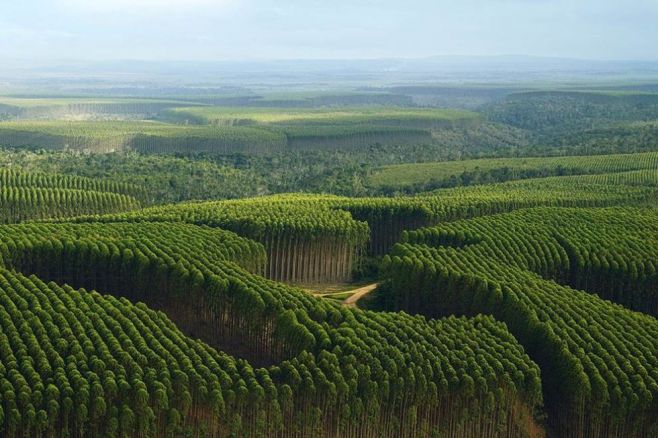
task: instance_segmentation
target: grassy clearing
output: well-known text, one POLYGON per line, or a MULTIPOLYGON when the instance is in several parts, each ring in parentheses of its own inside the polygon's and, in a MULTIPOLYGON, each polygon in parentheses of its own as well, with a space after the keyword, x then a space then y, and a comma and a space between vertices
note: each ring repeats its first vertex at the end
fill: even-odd
POLYGON ((321 297, 332 300, 339 302, 341 302, 350 297, 353 295, 353 292, 343 292, 341 293, 340 293, 324 295, 321 297))
POLYGON ((303 285, 302 288, 306 291, 314 295, 331 296, 341 295, 347 293, 348 293, 346 297, 351 295, 353 291, 369 284, 370 282, 366 281, 366 282, 341 283, 323 284, 303 285))

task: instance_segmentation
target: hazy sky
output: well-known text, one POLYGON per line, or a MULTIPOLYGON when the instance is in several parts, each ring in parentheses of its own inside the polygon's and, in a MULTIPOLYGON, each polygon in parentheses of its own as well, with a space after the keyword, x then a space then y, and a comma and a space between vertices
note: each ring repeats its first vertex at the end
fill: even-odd
POLYGON ((96 60, 101 59, 197 60, 304 58, 347 58, 420 57, 434 55, 476 55, 521 54, 604 59, 658 59, 658 0, 346 0, 0 0, 0 58, 41 60, 62 59, 96 60))

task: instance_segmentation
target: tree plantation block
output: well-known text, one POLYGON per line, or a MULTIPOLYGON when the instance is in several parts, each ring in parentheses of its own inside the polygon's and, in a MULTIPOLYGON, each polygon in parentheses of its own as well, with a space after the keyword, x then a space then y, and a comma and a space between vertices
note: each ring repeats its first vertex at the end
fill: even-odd
POLYGON ((448 314, 466 315, 489 314, 504 322, 541 368, 549 425, 561 436, 654 436, 658 429, 654 399, 658 396, 656 365, 658 361, 658 321, 649 315, 631 311, 602 297, 655 315, 658 215, 653 208, 567 209, 540 208, 449 223, 405 233, 403 239, 384 260, 387 281, 379 292, 378 301, 381 307, 438 317, 448 314))
POLYGON ((0 223, 11 223, 34 219, 46 219, 89 214, 111 213, 136 209, 141 206, 139 199, 144 197, 143 191, 139 188, 128 184, 63 175, 20 172, 9 170, 0 170, 0 223))
POLYGON ((227 201, 184 203, 151 208, 115 215, 78 217, 74 221, 108 222, 125 221, 133 222, 154 221, 185 222, 223 228, 261 242, 268 252, 268 263, 264 271, 269 278, 294 283, 316 283, 344 281, 349 280, 362 255, 367 253, 378 256, 385 254, 400 237, 403 231, 457 219, 500 213, 535 206, 605 206, 621 204, 640 205, 658 201, 658 191, 651 185, 657 181, 655 171, 635 171, 639 173, 542 178, 492 185, 441 190, 417 197, 375 198, 349 198, 319 195, 283 195, 227 201))
POLYGON ((377 313, 346 308, 250 273, 261 269, 263 246, 228 232, 197 225, 155 223, 91 224, 30 224, 1 227, 0 312, 0 385, 1 389, 0 426, 5 436, 47 436, 53 434, 120 436, 165 436, 186 433, 214 436, 414 436, 423 435, 532 436, 540 433, 532 414, 542 403, 539 370, 503 325, 488 317, 430 320, 397 313, 377 313), (64 283, 97 288, 101 293, 73 289, 64 283), (143 301, 166 311, 168 316, 136 301, 143 301), (183 334, 201 336, 209 344, 183 334), (221 352, 232 351, 246 360, 221 352))
POLYGON ((293 60, 266 64, 277 72, 264 75, 258 62, 204 64, 177 63, 168 71, 149 63, 108 63, 94 78, 53 68, 46 80, 27 73, 20 81, 0 75, 0 158, 0 437, 275 438, 337 437, 358 438, 642 438, 658 436, 658 87, 651 81, 653 65, 551 60, 544 71, 500 70, 506 58, 485 61, 491 70, 456 76, 441 59, 425 60, 299 63, 293 60), (562 64, 569 64, 558 82, 549 79, 562 64), (306 72, 289 72, 289 65, 305 65, 306 72))

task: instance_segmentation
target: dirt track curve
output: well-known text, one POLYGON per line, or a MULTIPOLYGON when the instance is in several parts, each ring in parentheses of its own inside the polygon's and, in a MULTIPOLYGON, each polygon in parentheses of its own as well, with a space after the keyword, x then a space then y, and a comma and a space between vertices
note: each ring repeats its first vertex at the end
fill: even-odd
POLYGON ((357 289, 352 290, 353 294, 342 302, 342 304, 352 307, 356 307, 357 303, 361 298, 374 290, 379 285, 376 283, 361 287, 357 289))

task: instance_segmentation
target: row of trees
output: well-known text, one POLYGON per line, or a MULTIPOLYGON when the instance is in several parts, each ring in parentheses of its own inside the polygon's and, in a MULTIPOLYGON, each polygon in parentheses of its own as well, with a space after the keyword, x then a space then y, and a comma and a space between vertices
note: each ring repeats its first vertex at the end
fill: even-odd
POLYGON ((14 187, 0 187, 0 223, 11 223, 35 219, 44 219, 82 215, 108 213, 132 210, 140 207, 140 203, 134 198, 126 195, 108 192, 100 192, 85 190, 52 188, 14 187))
POLYGON ((578 289, 583 289, 633 309, 658 316, 658 224, 655 213, 651 210, 643 211, 616 209, 611 212, 607 211, 580 216, 569 221, 568 225, 559 227, 556 238, 568 255, 569 260, 568 275, 564 282, 578 289))
POLYGON ((201 153, 222 154, 242 153, 247 154, 259 154, 280 152, 285 150, 287 143, 285 135, 277 131, 246 126, 242 127, 189 127, 171 126, 169 130, 163 133, 143 134, 139 131, 134 131, 126 141, 126 148, 147 154, 197 154, 201 153))
POLYGON ((150 100, 123 100, 119 99, 111 101, 86 101, 82 99, 78 102, 65 103, 55 99, 50 102, 44 98, 41 105, 31 105, 22 106, 20 100, 11 101, 8 105, 2 105, 2 112, 18 119, 48 119, 67 118, 81 116, 99 117, 104 116, 114 116, 135 118, 139 117, 143 118, 154 115, 177 104, 173 102, 150 100))
POLYGON ((653 169, 633 172, 578 176, 541 178, 481 186, 464 187, 438 191, 413 197, 377 198, 338 198, 333 203, 334 208, 344 209, 351 213, 355 219, 368 222, 371 230, 370 251, 376 255, 384 255, 400 238, 403 231, 459 219, 503 213, 525 208, 541 206, 580 207, 598 207, 620 205, 642 205, 654 203, 658 198, 656 187, 658 175, 653 169))
POLYGON ((388 281, 378 296, 380 305, 387 309, 421 313, 433 317, 449 314, 490 314, 505 323, 541 368, 550 425, 562 436, 651 436, 658 432, 655 399, 658 395, 658 322, 651 317, 625 309, 590 293, 560 285, 566 283, 602 292, 606 298, 620 298, 630 304, 650 298, 645 305, 654 303, 656 283, 655 260, 658 255, 658 214, 652 209, 552 209, 542 208, 443 224, 436 227, 405 233, 404 244, 398 244, 383 262, 388 281))
POLYGON ((281 127, 287 138, 287 146, 293 150, 319 149, 324 150, 341 150, 345 149, 358 150, 374 145, 432 144, 432 136, 430 131, 421 129, 380 126, 360 126, 323 125, 319 126, 281 127))
MULTIPOLYGON (((178 124, 126 121, 85 121, 81 122, 43 121, 24 121, 3 123, 0 129, 0 144, 12 147, 26 146, 59 149, 85 150, 100 153, 115 151, 134 150, 144 153, 199 153, 230 154, 235 153, 268 154, 292 150, 352 150, 363 151, 376 145, 429 145, 434 143, 434 131, 451 131, 455 129, 475 130, 481 122, 476 113, 455 110, 383 108, 363 109, 350 109, 339 111, 307 111, 279 116, 273 111, 256 112, 220 107, 193 107, 163 112, 163 118, 178 124)), ((60 105, 40 110, 53 111, 53 117, 57 117, 57 113, 86 114, 95 110, 98 115, 112 114, 112 110, 127 114, 141 109, 150 113, 171 107, 171 102, 162 101, 158 104, 139 102, 60 105)))
POLYGON ((18 187, 51 188, 70 189, 87 190, 101 192, 109 192, 122 194, 134 197, 138 199, 143 199, 146 195, 144 189, 136 185, 120 181, 105 179, 96 179, 70 175, 42 173, 38 172, 27 172, 16 170, 10 168, 0 169, 0 187, 18 187))
POLYGON ((38 147, 53 150, 63 149, 99 153, 134 150, 144 153, 198 153, 209 152, 218 154, 235 153, 259 153, 280 151, 286 147, 286 136, 276 130, 247 127, 224 128, 220 127, 170 125, 145 121, 95 121, 73 122, 49 121, 22 121, 3 123, 0 127, 0 144, 9 147, 38 147))
POLYGON ((99 217, 95 216, 77 219, 81 221, 139 221, 152 220, 201 224, 227 229, 260 242, 266 247, 269 262, 265 272, 269 278, 296 283, 314 283, 344 281, 349 280, 353 269, 359 262, 359 256, 366 252, 378 256, 385 254, 400 237, 403 231, 457 219, 502 213, 535 206, 594 207, 624 204, 648 204, 658 199, 658 192, 648 184, 634 184, 635 178, 629 173, 624 173, 631 179, 628 186, 614 174, 548 178, 445 190, 422 196, 389 198, 347 198, 313 195, 280 195, 267 197, 204 203, 185 203, 99 217))
POLYGON ((289 129, 245 126, 188 126, 162 125, 112 122, 90 122, 62 126, 52 130, 51 124, 28 123, 22 122, 0 126, 0 144, 11 147, 38 147, 58 150, 65 149, 103 153, 132 150, 147 154, 169 153, 192 154, 208 153, 219 154, 243 153, 250 154, 279 153, 287 150, 310 149, 358 149, 376 144, 397 145, 411 143, 427 144, 432 141, 431 132, 418 129, 406 129, 391 127, 346 127, 339 126, 322 129, 293 128, 289 129), (118 124, 115 133, 107 130, 114 124, 118 124))
POLYGON ((145 193, 141 188, 127 183, 65 175, 15 171, 11 169, 0 170, 0 224, 12 223, 37 219, 48 219, 84 215, 123 212, 137 209, 141 206, 140 199, 144 199, 145 193))
POLYGON ((411 165, 407 164, 385 167, 375 172, 371 178, 371 184, 379 186, 382 191, 392 193, 396 192, 415 193, 443 188, 502 182, 513 180, 537 178, 554 176, 619 173, 638 170, 654 170, 658 168, 658 152, 647 153, 557 157, 499 158, 449 161, 411 165))
POLYGON ((378 106, 353 106, 314 108, 302 107, 277 110, 271 106, 261 107, 240 105, 236 106, 217 106, 180 107, 163 112, 163 118, 178 123, 193 122, 191 123, 222 126, 243 125, 248 124, 264 126, 277 126, 286 128, 297 127, 319 127, 323 129, 346 129, 350 127, 370 127, 377 126, 431 129, 457 125, 461 126, 480 122, 478 113, 464 110, 437 108, 378 106))
POLYGON ((216 202, 178 204, 173 206, 155 207, 138 211, 133 214, 110 215, 105 217, 80 218, 79 221, 162 221, 183 222, 208 225, 232 231, 260 242, 265 246, 268 256, 268 263, 265 268, 265 275, 272 279, 296 283, 312 283, 348 281, 361 253, 365 249, 369 236, 368 224, 354 220, 348 212, 332 208, 332 201, 338 198, 322 196, 284 195, 270 197, 216 202))
POLYGON ((253 274, 265 260, 263 247, 229 232, 192 224, 142 223, 43 224, 35 223, 0 227, 2 266, 38 276, 27 277, 3 269, 0 275, 0 334, 7 339, 0 343, 0 422, 4 436, 45 435, 161 436, 186 432, 210 436, 426 436, 441 434, 449 436, 519 437, 538 434, 532 413, 543 403, 539 370, 503 325, 488 317, 454 318, 432 321, 395 313, 376 313, 345 308, 253 274), (129 302, 125 297, 165 310, 178 327, 218 348, 249 358, 239 361, 185 335, 163 314, 129 302), (56 285, 61 282, 97 288, 125 298, 116 298, 56 285), (38 277, 57 281, 46 284, 38 277))

